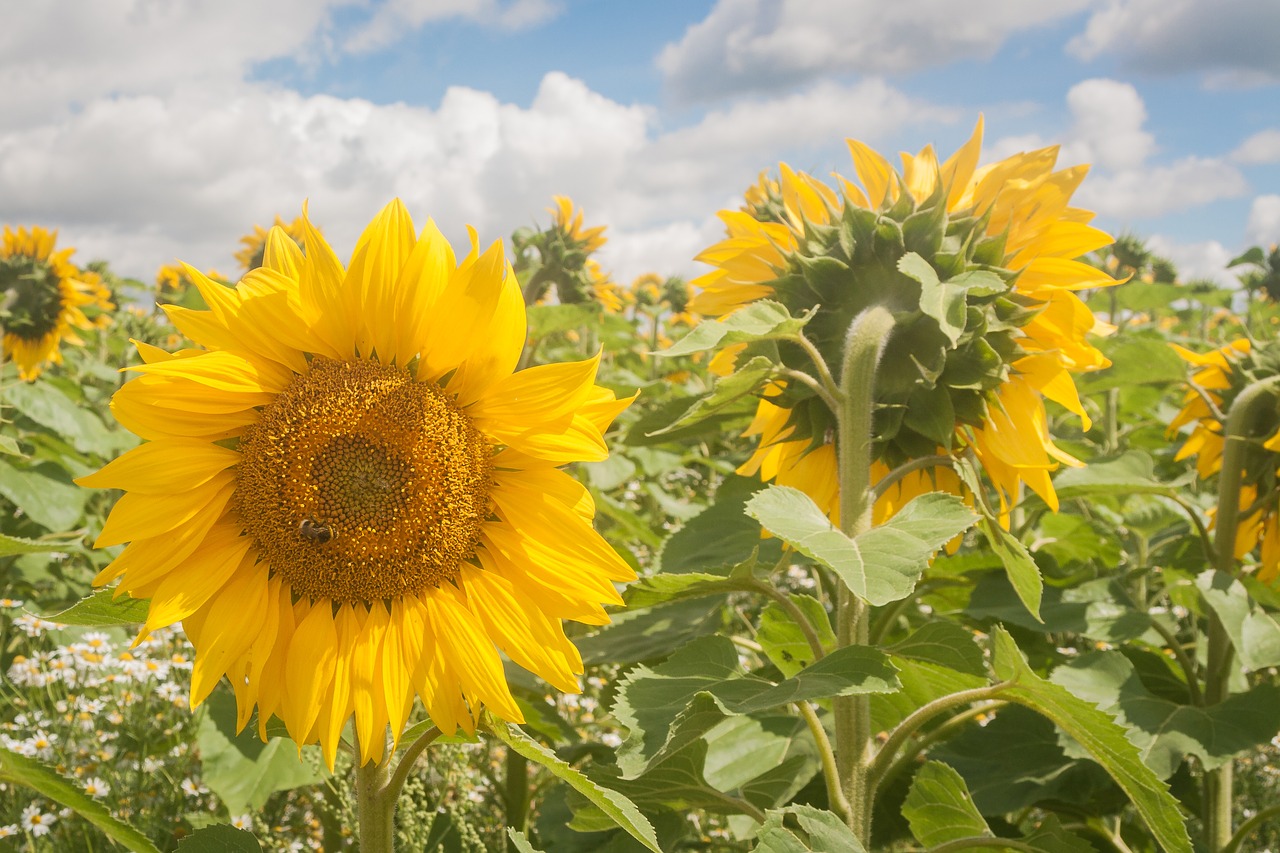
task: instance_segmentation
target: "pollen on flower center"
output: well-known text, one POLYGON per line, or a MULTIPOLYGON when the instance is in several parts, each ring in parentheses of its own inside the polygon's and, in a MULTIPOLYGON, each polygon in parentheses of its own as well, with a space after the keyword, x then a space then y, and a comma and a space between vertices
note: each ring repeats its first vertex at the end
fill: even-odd
POLYGON ((367 602, 420 592, 456 578, 461 563, 473 557, 481 526, 490 513, 491 446, 466 415, 436 385, 415 381, 406 370, 366 360, 338 361, 318 358, 262 412, 260 421, 246 430, 240 444, 241 460, 233 503, 240 520, 274 573, 281 575, 298 595, 344 602, 367 602))

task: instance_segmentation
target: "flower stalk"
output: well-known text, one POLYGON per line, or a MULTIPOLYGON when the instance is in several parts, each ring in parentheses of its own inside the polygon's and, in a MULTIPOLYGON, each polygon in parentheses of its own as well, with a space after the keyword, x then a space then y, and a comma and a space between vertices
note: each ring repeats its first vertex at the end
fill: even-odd
POLYGON ((356 770, 356 796, 359 848, 363 853, 391 853, 394 849, 394 815, 397 791, 392 791, 389 783, 391 779, 393 752, 388 748, 380 761, 372 761, 358 766, 356 770))
MULTIPOLYGON (((852 538, 871 528, 873 499, 870 475, 872 460, 875 375, 894 323, 893 315, 883 306, 872 306, 855 317, 846 336, 840 382, 839 406, 836 413, 838 427, 837 446, 839 473, 841 530, 852 538)), ((870 841, 872 797, 868 776, 873 747, 869 697, 862 695, 834 698, 836 748, 842 788, 849 806, 846 822, 865 847, 870 841)), ((837 642, 839 647, 868 643, 871 607, 843 585, 839 588, 837 610, 837 642)))

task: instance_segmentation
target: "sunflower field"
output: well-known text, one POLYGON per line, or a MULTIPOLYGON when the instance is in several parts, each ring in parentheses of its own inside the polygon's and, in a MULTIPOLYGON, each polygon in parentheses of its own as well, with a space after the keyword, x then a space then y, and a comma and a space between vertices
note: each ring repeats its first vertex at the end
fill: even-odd
POLYGON ((606 851, 1240 853, 1280 848, 1280 251, 1257 246, 1232 262, 1243 289, 1185 280, 1137 236, 1103 234, 1071 200, 1088 167, 1057 168, 1055 147, 981 165, 982 123, 955 154, 903 154, 901 168, 854 139, 847 177, 817 178, 782 165, 752 182, 692 281, 658 272, 620 283, 596 259, 609 234, 566 197, 554 197, 541 225, 454 245, 395 200, 375 214, 354 248, 334 246, 305 212, 244 237, 235 275, 167 265, 148 283, 81 259, 39 223, 7 224, 0 253, 0 851, 606 851))

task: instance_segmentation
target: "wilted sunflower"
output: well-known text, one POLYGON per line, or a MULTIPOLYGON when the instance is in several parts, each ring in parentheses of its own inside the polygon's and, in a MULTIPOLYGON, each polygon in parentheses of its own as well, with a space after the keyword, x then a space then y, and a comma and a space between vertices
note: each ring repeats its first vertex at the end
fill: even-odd
POLYGON ((621 603, 613 583, 634 579, 629 567, 592 527, 593 504, 587 490, 557 466, 608 456, 601 433, 628 403, 594 382, 599 358, 514 371, 527 333, 522 295, 499 241, 480 254, 476 240, 460 263, 432 221, 418 236, 400 202, 389 204, 362 234, 347 270, 304 216, 305 255, 281 227, 268 233, 263 266, 229 289, 187 267, 211 311, 164 306, 175 325, 202 348, 169 353, 139 343, 143 363, 110 404, 119 422, 148 441, 79 482, 86 486, 125 489, 96 543, 100 547, 130 543, 94 580, 99 585, 120 577, 120 591, 151 600, 145 631, 181 620, 196 649, 190 700, 198 706, 225 673, 236 693, 241 727, 256 705, 261 731, 274 713, 298 743, 319 742, 331 766, 343 726, 353 715, 363 763, 382 757, 387 726, 398 740, 416 695, 442 731, 473 730, 482 705, 506 720, 522 720, 505 680, 499 651, 563 691, 576 691, 582 660, 562 631, 561 619, 604 625, 603 603, 621 603))
MULTIPOLYGON (((970 446, 997 489, 1002 509, 1014 503, 1024 482, 1056 510, 1057 500, 1048 474, 1060 464, 1079 465, 1049 438, 1043 398, 1055 400, 1090 425, 1071 374, 1106 367, 1109 361, 1086 340, 1089 333, 1108 331, 1073 291, 1116 284, 1115 279, 1075 258, 1108 244, 1112 238, 1087 224, 1093 215, 1068 204, 1088 167, 1054 170, 1056 147, 1024 153, 978 169, 982 120, 969 141, 941 165, 931 147, 904 157, 901 173, 865 144, 847 140, 861 187, 840 176, 841 193, 782 164, 778 182, 762 179, 750 189, 745 209, 721 212, 729 237, 698 255, 715 269, 691 283, 701 289, 690 304, 693 311, 719 317, 766 297, 782 302, 793 315, 822 306, 806 329, 830 365, 838 365, 848 324, 865 308, 879 303, 894 312, 897 320, 877 381, 877 460, 889 468, 910 460, 970 446), (940 306, 923 310, 925 288, 940 306)), ((760 405, 752 431, 762 436, 761 447, 744 468, 804 488, 829 511, 835 507, 834 472, 808 457, 825 453, 834 426, 824 406, 800 389, 778 384, 760 405)), ((724 373, 738 352, 731 350, 715 358, 711 368, 724 373)), ((796 369, 809 367, 794 353, 796 369)))
MULTIPOLYGON (((1198 477, 1207 479, 1221 471, 1225 444, 1223 416, 1243 389, 1253 382, 1280 375, 1280 344, 1273 342, 1256 349, 1248 339, 1241 338, 1215 350, 1200 354, 1176 345, 1174 349, 1194 368, 1181 410, 1168 426, 1167 433, 1171 439, 1184 426, 1193 425, 1192 431, 1175 456, 1177 462, 1195 456, 1198 477)), ((1262 430, 1262 441, 1249 445, 1245 455, 1239 497, 1239 512, 1234 549, 1236 559, 1241 559, 1260 545, 1258 578, 1269 583, 1280 576, 1280 503, 1277 498, 1280 482, 1280 410, 1279 405, 1261 418, 1255 426, 1262 430)))
MULTIPOLYGON (((239 240, 243 248, 234 255, 246 272, 251 271, 262 266, 268 231, 255 223, 253 233, 246 235, 239 240)), ((302 217, 295 218, 292 222, 285 223, 277 214, 273 227, 280 228, 300 246, 303 244, 306 227, 302 217)))
POLYGON ((21 379, 34 381, 46 363, 61 363, 60 343, 64 341, 73 345, 82 345, 83 341, 72 329, 89 330, 96 326, 81 309, 88 305, 105 311, 112 308, 108 292, 96 274, 82 272, 68 260, 75 250, 70 248, 55 251, 56 232, 39 227, 12 229, 6 225, 0 250, 0 326, 3 330, 3 354, 15 362, 21 379))

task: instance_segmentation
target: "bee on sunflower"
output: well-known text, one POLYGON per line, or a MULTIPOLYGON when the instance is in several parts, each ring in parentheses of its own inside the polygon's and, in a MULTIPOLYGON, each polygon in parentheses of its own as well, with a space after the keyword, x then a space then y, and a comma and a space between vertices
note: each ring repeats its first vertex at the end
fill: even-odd
POLYGON ((108 311, 114 308, 108 291, 96 273, 79 270, 70 260, 75 248, 55 249, 57 233, 37 226, 29 229, 5 226, 0 251, 0 327, 3 331, 3 357, 14 360, 21 380, 34 381, 47 364, 63 362, 60 347, 63 342, 77 346, 84 343, 75 330, 91 330, 110 322, 109 315, 99 314, 97 320, 90 319, 85 310, 108 311))

